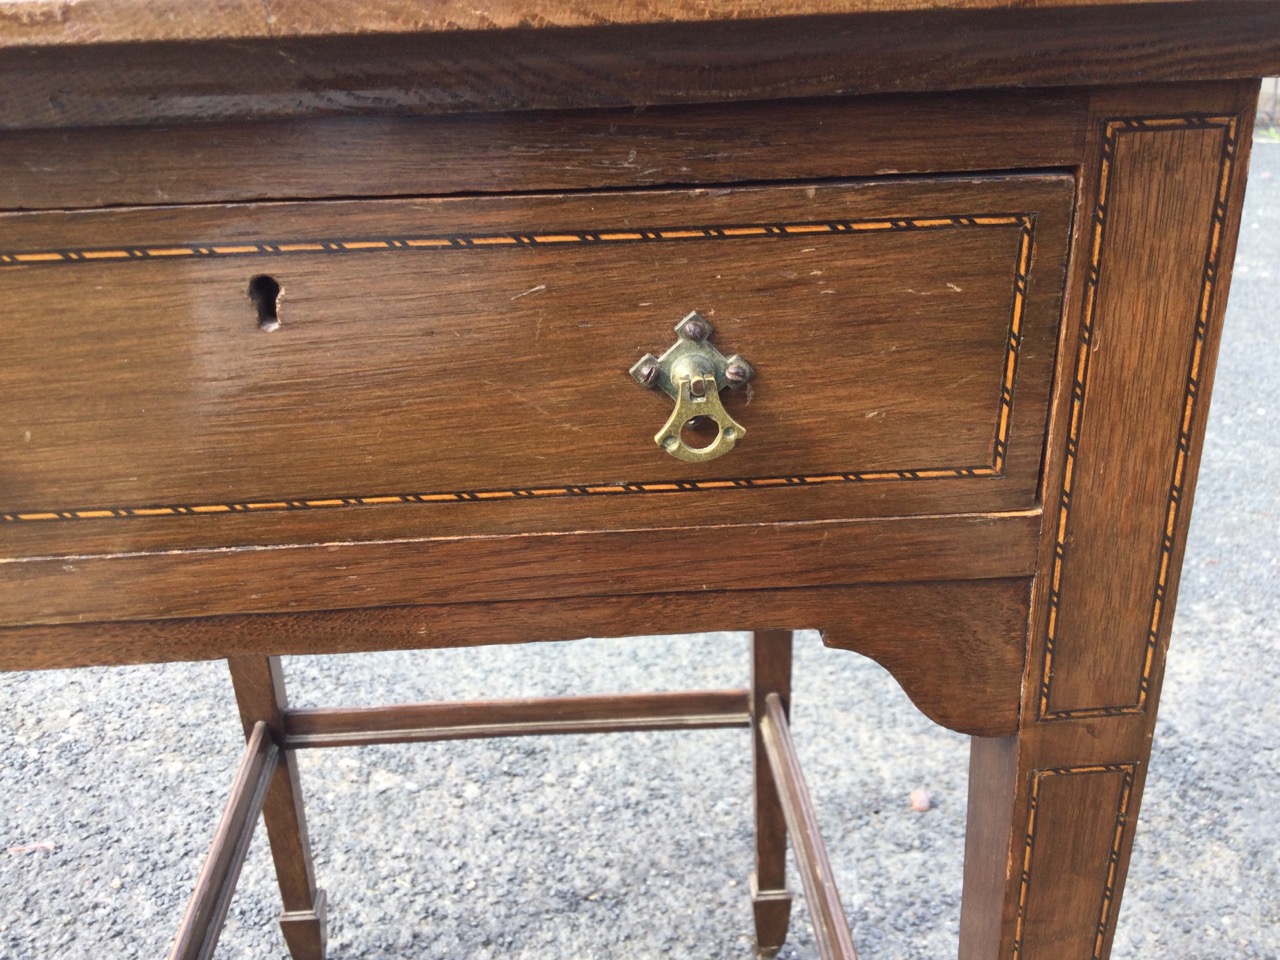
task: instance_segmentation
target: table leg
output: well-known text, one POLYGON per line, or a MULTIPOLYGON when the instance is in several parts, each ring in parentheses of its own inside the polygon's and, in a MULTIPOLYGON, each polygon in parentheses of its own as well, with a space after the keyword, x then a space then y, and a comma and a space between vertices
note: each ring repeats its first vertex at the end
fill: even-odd
POLYGON ((1108 732, 1105 724, 1064 736, 1020 736, 972 740, 964 899, 962 907, 960 960, 1104 960, 1108 956, 1132 844, 1149 744, 1136 750, 1124 723, 1108 732), (1083 743, 1094 736, 1118 749, 1114 753, 1083 743))
MULTIPOLYGON (((283 901, 280 925, 293 960, 324 960, 327 940, 326 898, 324 892, 316 887, 295 751, 283 749, 264 804, 263 814, 283 901)), ((227 658, 242 720, 247 735, 258 720, 267 723, 277 743, 283 743, 282 717, 288 703, 280 657, 245 656, 227 658)))
POLYGON ((1082 182, 1084 215, 1078 219, 1059 382, 1071 386, 1059 396, 1046 473, 1046 520, 1033 605, 1024 692, 1016 737, 973 740, 960 960, 1107 960, 1111 947, 1148 761, 1225 300, 1223 293, 1234 254, 1256 85, 1190 84, 1161 91, 1104 91, 1094 95, 1082 182))
POLYGON ((760 720, 765 711, 765 700, 769 693, 777 693, 789 713, 791 685, 792 637, 791 631, 763 631, 752 635, 752 665, 751 710, 752 715, 756 847, 755 870, 750 881, 756 936, 757 956, 766 958, 774 956, 785 941, 791 909, 791 896, 786 883, 787 835, 783 812, 773 774, 765 753, 760 731, 760 720))

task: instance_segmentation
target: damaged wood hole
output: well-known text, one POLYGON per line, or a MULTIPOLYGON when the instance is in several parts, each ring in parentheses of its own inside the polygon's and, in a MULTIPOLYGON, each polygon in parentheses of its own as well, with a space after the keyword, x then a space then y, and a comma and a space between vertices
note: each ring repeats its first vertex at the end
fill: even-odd
POLYGON ((248 295, 257 310, 257 320, 260 331, 269 332, 279 329, 280 323, 279 313, 282 289, 277 280, 269 275, 256 275, 249 280, 248 295))

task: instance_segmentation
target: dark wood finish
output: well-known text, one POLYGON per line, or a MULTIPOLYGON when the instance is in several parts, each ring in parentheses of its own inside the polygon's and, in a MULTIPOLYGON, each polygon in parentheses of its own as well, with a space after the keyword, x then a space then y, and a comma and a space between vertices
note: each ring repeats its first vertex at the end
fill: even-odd
POLYGON ((756 937, 755 944, 758 957, 773 957, 784 943, 791 913, 792 898, 786 876, 787 826, 774 771, 767 756, 762 729, 767 697, 777 696, 785 715, 789 716, 792 662, 792 631, 761 631, 753 634, 751 641, 752 658, 750 699, 754 785, 753 791, 755 826, 755 868, 751 877, 751 894, 756 937))
POLYGON ((1069 411, 1067 473, 1053 523, 1055 550, 1037 714, 1043 720, 1141 710, 1145 706, 1171 578, 1176 577, 1179 522, 1189 510, 1194 441, 1203 430, 1208 382, 1225 306, 1225 275, 1232 263, 1226 220, 1232 188, 1242 181, 1252 122, 1236 110, 1197 116, 1147 119, 1149 108, 1137 116, 1105 116, 1098 146, 1102 166, 1088 243, 1097 246, 1082 298, 1082 329, 1072 357, 1075 395, 1069 411), (1161 283, 1138 285, 1124 275, 1131 272, 1144 280, 1159 275, 1161 283), (1113 463, 1127 463, 1122 484, 1114 474, 1113 463), (1102 631, 1110 638, 1106 644, 1091 642, 1102 631))
POLYGON ((1095 98, 1080 216, 1054 426, 1045 500, 1055 505, 1046 522, 1034 609, 1021 726, 1014 739, 974 740, 971 770, 985 777, 992 802, 977 808, 972 790, 966 872, 975 885, 966 893, 962 916, 962 960, 993 957, 1101 960, 1110 952, 1150 749, 1160 685, 1236 234, 1256 91, 1253 84, 1188 91, 1107 92, 1095 98))
MULTIPOLYGON (((1242 193, 1255 76, 1280 72, 1280 1, 1061 4, 995 10, 993 0, 764 3, 511 0, 486 4, 217 3, 99 0, 55 7, 0 1, 0 346, 0 397, 16 429, 0 469, 0 670, 229 657, 245 729, 336 742, 449 734, 628 724, 756 721, 758 849, 753 898, 765 953, 785 936, 784 820, 793 835, 825 953, 852 956, 786 727, 785 629, 821 627, 826 645, 875 657, 931 719, 973 736, 961 960, 1104 960, 1110 950, 1146 769, 1242 193), (725 628, 757 631, 750 703, 739 693, 612 703, 466 705, 288 713, 278 656, 725 628), (670 342, 673 321, 694 307, 711 315, 718 345, 757 364, 753 388, 727 401, 750 435, 728 459, 697 467, 667 459, 650 440, 671 408, 626 377, 633 360, 670 342), (251 301, 250 279, 263 274, 283 295, 251 301)), ((315 887, 293 751, 284 749, 263 805, 286 908, 281 923, 295 960, 324 956, 324 895, 315 887)))
POLYGON ((1012 820, 1016 791, 1017 736, 995 738, 972 738, 970 754, 960 934, 960 956, 966 960, 1005 956, 998 951, 1004 914, 991 906, 1002 903, 1017 853, 1009 847, 1008 825, 1012 820))
POLYGON ((291 709, 284 712, 284 745, 291 749, 519 736, 742 727, 751 725, 748 691, 727 690, 650 694, 624 694, 536 699, 415 704, 380 707, 291 709))
POLYGON ((777 524, 741 524, 588 534, 286 545, 255 550, 227 549, 153 554, 43 558, 10 564, 0 585, 0 622, 48 623, 347 608, 355 605, 444 604, 498 599, 540 599, 663 592, 763 589, 777 585, 777 569, 787 570, 787 583, 796 587, 923 579, 1024 577, 1034 572, 1040 516, 1032 513, 777 524), (696 576, 676 577, 665 549, 674 539, 713 544, 714 563, 699 564, 696 576))
POLYGON ((18 358, 0 372, 0 401, 21 410, 22 442, 0 480, 0 534, 19 558, 32 540, 42 555, 157 552, 312 540, 372 539, 371 524, 405 538, 586 529, 583 510, 566 501, 528 519, 522 501, 610 499, 606 523, 633 529, 654 525, 654 499, 686 525, 726 522, 744 509, 741 486, 764 492, 749 507, 755 521, 805 519, 777 488, 798 484, 831 488, 813 509, 819 518, 877 513, 968 513, 1034 509, 1073 186, 1068 176, 1026 177, 544 197, 332 203, 0 216, 0 260, 23 268, 0 273, 0 290, 17 302, 34 302, 55 282, 66 303, 96 305, 64 313, 56 325, 12 324, 0 334, 0 356, 18 358), (703 464, 681 464, 651 439, 672 412, 669 399, 642 391, 625 372, 644 350, 665 350, 675 321, 696 307, 716 325, 715 343, 749 358, 758 372, 749 389, 725 400, 749 434, 729 457, 703 464), (271 275, 282 286, 278 330, 264 334, 246 290, 255 275, 271 275), (707 495, 677 497, 680 484, 707 495))
POLYGON ((554 111, 417 118, 350 117, 306 121, 250 122, 131 128, 94 127, 14 132, 0 140, 0 209, 87 208, 107 206, 565 190, 757 181, 766 170, 770 179, 808 180, 920 173, 1005 170, 1075 166, 1079 161, 1088 98, 1081 90, 998 91, 937 96, 903 95, 768 102, 729 106, 709 104, 636 110, 554 111), (1035 136, 1006 137, 1009 129, 1035 130, 1035 136))
MULTIPOLYGON (((0 49, 0 127, 51 127, 335 115, 585 108, 874 93, 1191 80, 1269 76, 1280 62, 1280 9, 1270 0, 1199 0, 1167 3, 1100 3, 1060 9, 953 9, 731 19, 727 3, 682 21, 551 29, 461 30, 256 39, 181 41, 191 22, 166 30, 162 16, 134 20, 134 36, 154 42, 84 43, 69 57, 67 43, 103 35, 47 24, 33 31, 11 17, 0 31, 12 46, 0 49)), ((244 2, 258 37, 263 31, 261 11, 244 2)))
POLYGON ((623 595, 520 602, 481 603, 176 620, 82 624, 0 630, 0 669, 34 669, 283 654, 326 653, 574 639, 582 636, 643 635, 669 632, 675 623, 686 631, 791 629, 801 624, 822 630, 826 645, 871 656, 895 676, 913 702, 934 721, 963 733, 1003 737, 1016 731, 1026 643, 1030 580, 1010 579, 928 583, 868 584, 839 588, 711 591, 679 594, 623 595))
POLYGON ((231 792, 169 956, 169 960, 209 960, 213 957, 217 942, 270 782, 276 769, 278 750, 265 723, 258 722, 250 732, 246 748, 234 780, 231 792))
POLYGON ((324 891, 316 886, 297 761, 292 748, 286 741, 285 718, 287 699, 282 666, 279 657, 241 656, 227 659, 241 717, 246 733, 265 725, 274 740, 283 746, 262 809, 283 902, 283 911, 279 923, 293 960, 324 960, 327 939, 327 900, 324 891))
POLYGON ((778 791, 787 826, 790 832, 809 911, 813 921, 819 954, 825 960, 858 960, 850 929, 791 735, 783 702, 777 693, 769 693, 765 700, 765 711, 759 724, 766 754, 778 791))

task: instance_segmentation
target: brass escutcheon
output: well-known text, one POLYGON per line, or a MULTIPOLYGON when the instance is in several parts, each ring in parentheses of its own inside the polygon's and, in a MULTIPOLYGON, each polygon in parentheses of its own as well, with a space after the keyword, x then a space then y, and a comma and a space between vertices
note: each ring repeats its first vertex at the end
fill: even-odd
POLYGON ((711 324, 695 310, 686 316, 675 326, 677 341, 659 358, 647 353, 629 371, 643 387, 664 392, 676 402, 673 412, 654 439, 658 446, 672 456, 686 462, 707 462, 728 453, 747 431, 727 413, 719 399, 719 390, 743 387, 754 375, 753 367, 737 354, 726 358, 709 340, 713 332, 711 324), (706 447, 692 447, 683 440, 682 432, 687 423, 697 418, 707 418, 717 425, 717 437, 706 447))

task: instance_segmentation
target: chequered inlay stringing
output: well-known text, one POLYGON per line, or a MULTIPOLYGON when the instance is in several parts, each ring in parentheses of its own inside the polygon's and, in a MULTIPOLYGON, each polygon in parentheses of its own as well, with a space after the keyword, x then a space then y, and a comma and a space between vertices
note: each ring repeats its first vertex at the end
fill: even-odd
POLYGON ((1004 471, 1034 241, 1035 214, 1021 214, 652 228, 612 231, 385 237, 222 243, 204 243, 0 251, 0 268, 44 268, 91 264, 243 257, 473 250, 490 248, 707 241, 998 227, 1019 228, 1008 336, 1003 364, 992 459, 989 463, 953 467, 747 478, 735 478, 461 491, 399 492, 289 499, 268 499, 192 504, 156 504, 42 509, 0 513, 0 523, 13 523, 203 515, 409 504, 453 503, 557 497, 608 496, 853 483, 1001 477, 1004 471))
POLYGON ((1238 119, 1233 116, 1188 116, 1109 119, 1103 129, 1095 209, 1093 213, 1083 321, 1076 350, 1063 484, 1057 513, 1044 654, 1039 685, 1038 710, 1040 719, 1049 721, 1137 713, 1145 711, 1162 626, 1175 542, 1190 457, 1192 433, 1196 424, 1207 334, 1215 306, 1228 207, 1238 145, 1238 119), (1203 263, 1203 273, 1182 400, 1182 414, 1166 504, 1160 558, 1154 574, 1149 618, 1142 665, 1132 703, 1068 709, 1053 709, 1050 704, 1061 609, 1062 579, 1069 551, 1073 485, 1080 451, 1080 437, 1087 410, 1088 385, 1099 287, 1105 263, 1108 216, 1117 145, 1121 136, 1163 131, 1218 129, 1223 131, 1215 198, 1203 263))

